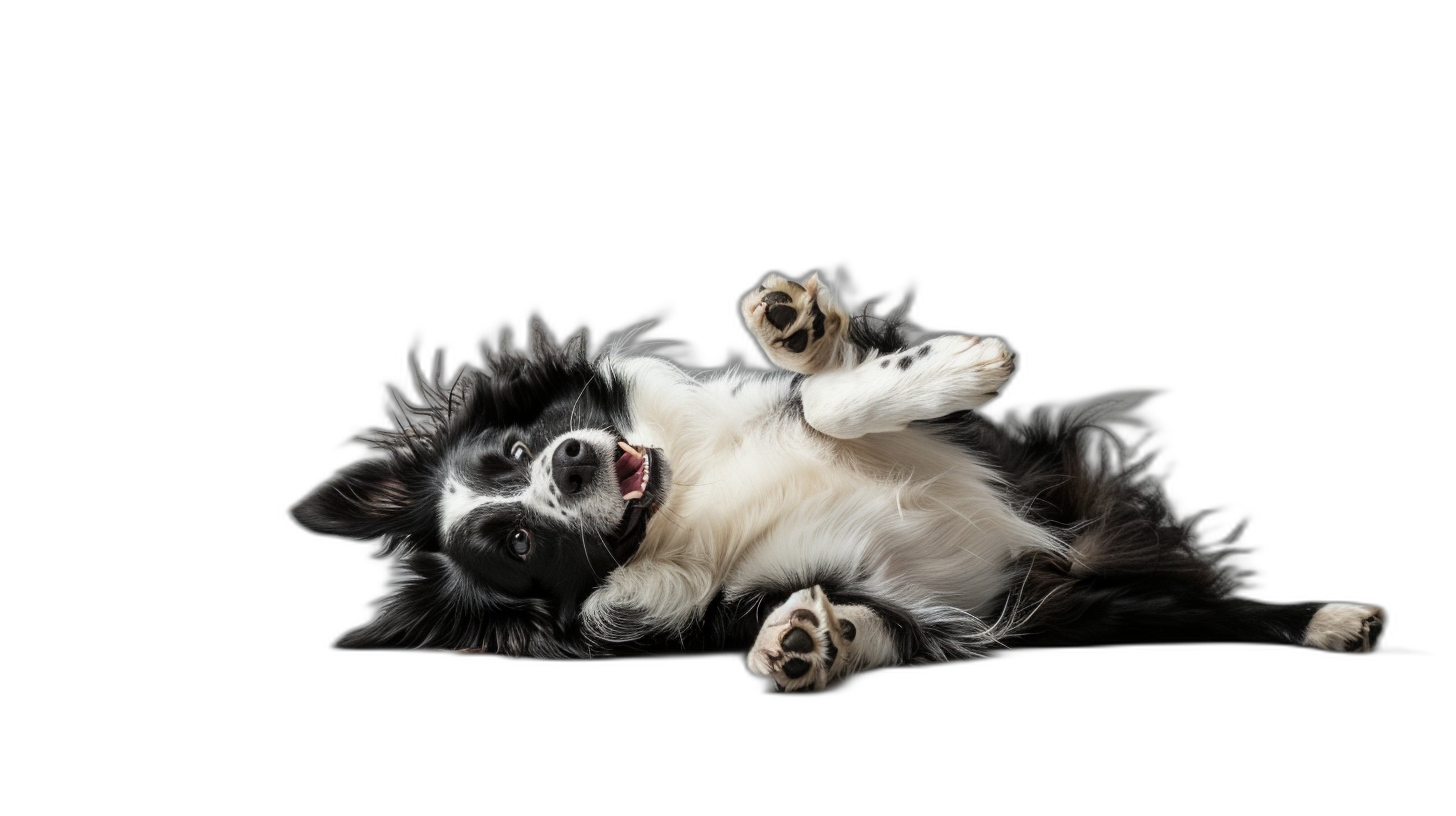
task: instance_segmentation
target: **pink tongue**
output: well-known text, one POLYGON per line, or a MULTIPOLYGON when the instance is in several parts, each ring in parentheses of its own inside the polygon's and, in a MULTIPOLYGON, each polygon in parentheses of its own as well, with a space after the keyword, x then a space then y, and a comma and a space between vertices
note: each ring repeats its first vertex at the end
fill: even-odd
POLYGON ((642 468, 645 458, 637 454, 623 451, 616 461, 615 466, 615 472, 619 482, 621 492, 624 496, 633 492, 641 490, 643 477, 642 468))

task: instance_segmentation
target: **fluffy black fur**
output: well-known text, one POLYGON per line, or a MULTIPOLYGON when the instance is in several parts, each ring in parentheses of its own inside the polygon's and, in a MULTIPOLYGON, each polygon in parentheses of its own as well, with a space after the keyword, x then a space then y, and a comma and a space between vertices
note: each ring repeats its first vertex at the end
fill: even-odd
POLYGON ((555 559, 531 563, 540 574, 511 575, 513 586, 500 586, 509 563, 487 563, 476 548, 450 546, 437 527, 441 467, 463 457, 480 460, 470 471, 486 481, 520 479, 504 459, 500 438, 507 433, 539 443, 576 423, 609 426, 618 423, 625 395, 594 376, 586 350, 586 336, 579 333, 558 346, 540 323, 533 324, 529 353, 516 352, 505 334, 498 353, 484 347, 485 367, 464 367, 446 380, 439 355, 429 377, 411 359, 419 402, 412 402, 393 389, 396 428, 375 430, 361 438, 384 453, 340 471, 293 508, 295 519, 310 530, 366 540, 382 538, 381 556, 400 555, 398 585, 373 622, 344 636, 336 645, 346 648, 421 648, 470 649, 543 657, 579 657, 594 653, 575 625, 575 612, 597 581, 629 553, 612 553, 603 548, 550 547, 555 559))
MULTIPOLYGON (((533 323, 529 352, 516 352, 504 336, 499 352, 485 349, 483 367, 466 366, 446 379, 438 357, 430 376, 414 366, 418 403, 394 391, 395 427, 364 436, 382 454, 346 468, 292 508, 294 517, 310 530, 362 539, 383 539, 380 554, 398 557, 399 581, 374 621, 345 635, 337 644, 345 648, 441 648, 551 657, 747 648, 767 613, 801 586, 766 586, 730 601, 720 595, 698 621, 684 629, 607 644, 585 636, 578 614, 582 602, 632 549, 560 547, 560 560, 538 566, 542 573, 501 577, 501 563, 475 563, 477 547, 452 546, 437 529, 441 468, 462 456, 481 457, 480 478, 521 478, 507 467, 492 477, 502 439, 527 434, 543 440, 583 423, 610 429, 622 423, 627 395, 595 375, 583 332, 558 345, 540 323, 533 323)), ((1003 605, 1020 622, 1001 637, 1001 645, 1076 645, 1137 642, 1219 640, 1298 643, 1319 604, 1271 605, 1230 597, 1240 577, 1223 562, 1231 538, 1211 548, 1196 542, 1196 518, 1180 520, 1172 513, 1158 483, 1107 426, 1141 401, 1141 395, 1123 395, 1059 412, 1044 410, 998 425, 971 411, 947 416, 932 423, 945 438, 972 451, 1006 477, 1014 502, 1069 544, 1066 558, 1041 552, 1018 563, 1003 605)), ((901 663, 972 656, 984 642, 965 630, 965 619, 929 619, 863 592, 855 577, 830 572, 815 578, 835 604, 864 604, 878 612, 894 633, 901 663)), ((867 310, 851 320, 848 337, 863 352, 896 352, 908 347, 902 309, 883 319, 867 310)))

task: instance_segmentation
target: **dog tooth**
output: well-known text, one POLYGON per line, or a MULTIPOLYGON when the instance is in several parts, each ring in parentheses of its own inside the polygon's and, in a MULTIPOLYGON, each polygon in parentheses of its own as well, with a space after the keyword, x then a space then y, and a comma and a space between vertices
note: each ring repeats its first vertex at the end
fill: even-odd
POLYGON ((643 491, 637 490, 623 495, 622 498, 625 501, 629 501, 641 498, 644 494, 643 491))
POLYGON ((619 440, 618 444, 620 448, 627 452, 640 455, 640 453, 629 445, 625 440, 619 440))

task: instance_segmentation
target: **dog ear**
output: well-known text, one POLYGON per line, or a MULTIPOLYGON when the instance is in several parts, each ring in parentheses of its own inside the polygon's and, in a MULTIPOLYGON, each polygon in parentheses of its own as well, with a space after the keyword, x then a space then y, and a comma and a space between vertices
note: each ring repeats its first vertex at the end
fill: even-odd
POLYGON ((440 554, 419 552, 401 558, 394 593, 384 600, 374 620, 345 634, 334 646, 349 649, 404 649, 427 648, 478 651, 511 655, 558 658, 588 656, 592 651, 575 627, 559 626, 545 601, 494 596, 488 590, 463 584, 440 554))
POLYGON ((430 647, 447 648, 471 648, 466 644, 452 645, 434 642, 439 640, 439 633, 430 626, 430 613, 420 610, 397 605, 397 596, 389 600, 373 621, 348 632, 335 643, 335 648, 352 649, 410 649, 430 647))
POLYGON ((302 525, 315 532, 367 540, 401 531, 403 518, 413 507, 414 501, 411 492, 392 461, 387 459, 366 459, 344 469, 322 484, 291 509, 292 516, 302 525))

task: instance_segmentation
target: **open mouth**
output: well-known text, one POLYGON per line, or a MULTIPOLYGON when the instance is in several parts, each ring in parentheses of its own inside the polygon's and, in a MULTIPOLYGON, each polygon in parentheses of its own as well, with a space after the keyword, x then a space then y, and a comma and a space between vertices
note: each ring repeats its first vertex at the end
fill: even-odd
POLYGON ((623 440, 618 441, 620 452, 615 463, 615 472, 624 506, 623 518, 614 534, 617 541, 614 550, 618 559, 624 561, 635 553, 645 534, 647 523, 658 508, 660 493, 653 481, 653 468, 656 451, 646 447, 635 447, 623 440))
POLYGON ((634 448, 622 439, 618 444, 621 451, 616 461, 615 469, 623 501, 628 502, 644 498, 650 485, 651 473, 651 450, 646 448, 634 448))

